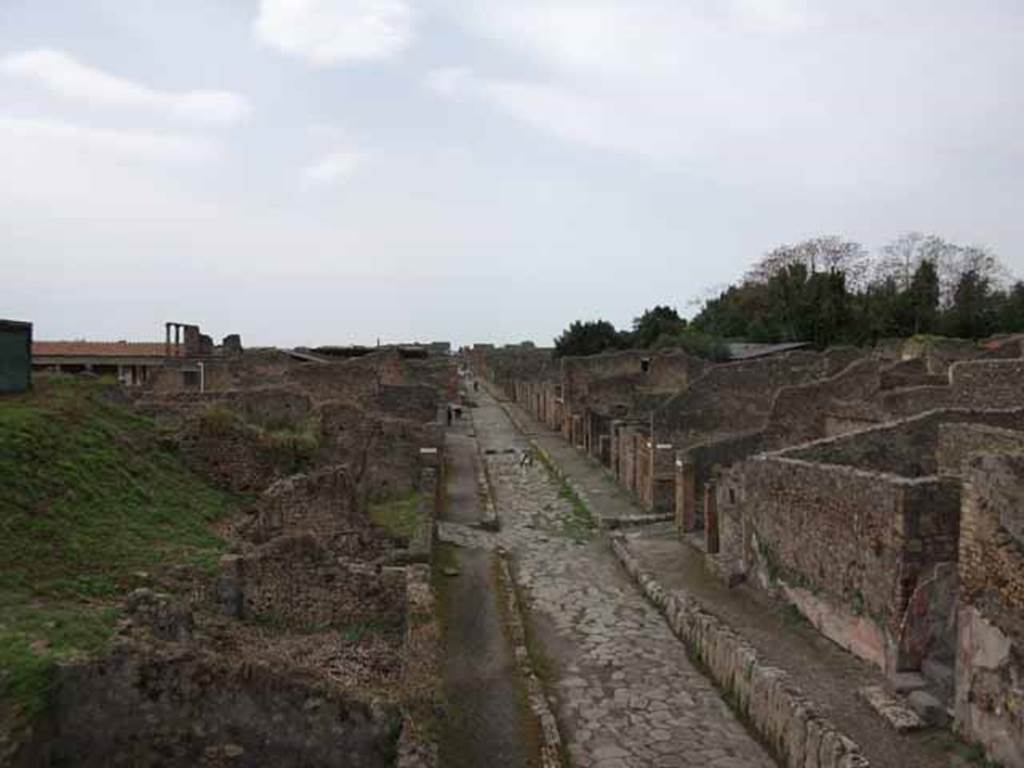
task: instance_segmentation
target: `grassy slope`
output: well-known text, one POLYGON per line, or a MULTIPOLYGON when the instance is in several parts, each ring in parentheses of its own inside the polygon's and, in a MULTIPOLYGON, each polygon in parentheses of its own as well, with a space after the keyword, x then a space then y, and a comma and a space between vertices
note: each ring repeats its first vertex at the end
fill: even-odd
POLYGON ((396 536, 412 539, 419 535, 425 521, 420 509, 421 495, 417 492, 406 497, 373 504, 369 506, 369 514, 371 521, 382 527, 390 533, 396 536))
POLYGON ((169 444, 162 443, 153 423, 108 396, 106 384, 66 379, 38 382, 35 392, 22 396, 0 398, 0 694, 28 716, 44 708, 50 675, 57 661, 100 648, 109 637, 116 617, 118 597, 165 564, 186 562, 212 568, 224 545, 211 531, 208 524, 226 514, 236 502, 187 469, 169 444))

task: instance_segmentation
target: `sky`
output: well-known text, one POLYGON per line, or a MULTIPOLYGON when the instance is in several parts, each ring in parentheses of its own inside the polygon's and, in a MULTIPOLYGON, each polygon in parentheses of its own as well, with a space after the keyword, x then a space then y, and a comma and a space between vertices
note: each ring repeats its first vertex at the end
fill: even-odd
POLYGON ((237 331, 247 344, 280 346, 438 340, 547 343, 574 319, 605 318, 624 328, 645 308, 666 303, 687 314, 773 246, 829 233, 856 240, 875 250, 904 232, 919 231, 993 249, 1014 273, 1024 272, 1024 4, 1010 0, 173 0, 0 0, 0 317, 31 320, 39 339, 160 340, 164 321, 195 322, 216 338, 237 331))

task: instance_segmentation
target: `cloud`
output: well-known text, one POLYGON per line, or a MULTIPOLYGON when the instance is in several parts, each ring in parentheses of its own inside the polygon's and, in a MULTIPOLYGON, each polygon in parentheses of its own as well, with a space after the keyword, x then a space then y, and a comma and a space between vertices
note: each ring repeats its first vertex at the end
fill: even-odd
POLYGON ((317 66, 327 66, 350 61, 386 59, 398 54, 410 44, 413 36, 413 10, 408 0, 261 0, 259 12, 254 24, 255 36, 267 45, 317 66))
POLYGON ((212 159, 217 153, 217 145, 207 139, 185 134, 97 129, 74 123, 45 119, 0 116, 0 141, 13 142, 17 140, 29 140, 35 145, 48 144, 65 148, 81 153, 101 153, 129 159, 136 158, 176 162, 198 162, 212 159))
POLYGON ((326 185, 338 183, 350 177, 362 160, 356 152, 344 150, 331 153, 303 169, 303 177, 310 183, 326 185))
POLYGON ((232 123, 244 119, 250 112, 249 103, 244 97, 232 92, 215 90, 163 91, 107 73, 82 63, 69 54, 58 50, 37 49, 8 55, 0 59, 0 73, 34 82, 65 99, 99 106, 141 109, 183 120, 215 124, 232 123))
POLYGON ((960 154, 1011 146, 1006 140, 1024 117, 1024 97, 1010 87, 1005 73, 1024 62, 1012 30, 1024 29, 1024 13, 1003 0, 986 0, 984 10, 949 0, 909 0, 897 8, 884 0, 851 4, 837 0, 731 0, 715 4, 699 0, 517 0, 445 0, 450 13, 468 33, 502 51, 500 74, 490 74, 487 63, 437 70, 426 78, 425 86, 442 97, 477 100, 557 139, 610 152, 642 155, 687 166, 699 175, 741 184, 787 182, 805 186, 897 183, 931 173, 960 154), (925 34, 920 19, 929 19, 925 34))
POLYGON ((441 96, 452 99, 464 96, 472 89, 475 84, 473 72, 466 67, 445 67, 430 71, 424 79, 424 84, 428 89, 441 96))

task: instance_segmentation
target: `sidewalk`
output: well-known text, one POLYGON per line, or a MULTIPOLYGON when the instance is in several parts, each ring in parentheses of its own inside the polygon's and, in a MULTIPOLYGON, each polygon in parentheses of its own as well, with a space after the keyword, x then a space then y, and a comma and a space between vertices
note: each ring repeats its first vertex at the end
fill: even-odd
MULTIPOLYGON (((631 559, 657 593, 678 597, 680 604, 697 606, 696 611, 713 615, 727 635, 734 633, 755 651, 761 664, 782 670, 789 679, 787 688, 797 688, 813 705, 813 709, 859 746, 873 767, 890 766, 902 768, 934 768, 968 764, 953 756, 957 741, 947 731, 931 730, 900 734, 887 725, 876 712, 857 695, 858 688, 886 683, 879 670, 857 659, 823 637, 790 608, 745 585, 729 589, 706 571, 701 553, 678 540, 672 523, 657 523, 614 538, 620 559, 631 559)), ((604 468, 569 445, 559 434, 552 432, 516 404, 500 398, 510 417, 574 488, 594 515, 603 519, 621 519, 644 514, 632 498, 618 486, 604 468)))

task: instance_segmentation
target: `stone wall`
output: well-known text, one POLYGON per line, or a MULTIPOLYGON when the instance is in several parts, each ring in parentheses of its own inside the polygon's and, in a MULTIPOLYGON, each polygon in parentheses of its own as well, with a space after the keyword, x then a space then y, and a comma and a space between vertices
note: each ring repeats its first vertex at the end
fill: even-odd
POLYGON ((783 387, 804 383, 828 374, 831 358, 812 352, 798 351, 766 358, 711 366, 702 376, 693 381, 688 389, 666 401, 653 415, 653 429, 656 439, 681 447, 691 441, 693 433, 710 434, 732 432, 746 432, 763 426, 777 391, 783 387))
POLYGON ((1024 591, 1024 531, 1020 530, 1024 503, 1024 453, 982 454, 966 460, 959 569, 961 586, 955 692, 955 728, 967 738, 982 743, 993 758, 1010 767, 1024 766, 1024 591))
POLYGON ((860 401, 872 396, 880 388, 880 365, 875 359, 859 359, 837 374, 820 380, 781 388, 773 400, 765 429, 767 433, 767 443, 780 447, 818 438, 827 435, 827 418, 834 403, 838 401, 860 401))
POLYGON ((364 703, 296 673, 248 663, 241 656, 230 658, 172 646, 158 652, 123 647, 98 662, 62 666, 55 681, 52 710, 35 743, 28 747, 17 766, 68 765, 97 768, 115 765, 156 765, 172 767, 272 765, 284 768, 324 768, 337 765, 340 754, 352 768, 384 768, 394 763, 396 710, 392 706, 364 703))
POLYGON ((938 478, 910 479, 785 457, 781 454, 758 457, 737 465, 724 475, 717 489, 720 553, 713 560, 724 576, 753 575, 763 588, 785 585, 783 591, 824 634, 860 656, 891 672, 902 664, 897 651, 899 628, 919 576, 935 563, 955 560, 959 499, 957 482, 938 478))
POLYGON ((190 465, 222 486, 238 492, 260 492, 277 480, 308 468, 312 461, 315 447, 307 444, 296 435, 267 433, 241 420, 229 411, 217 409, 208 411, 188 420, 180 436, 182 451, 190 465))
POLYGON ((320 405, 317 410, 321 436, 318 451, 318 462, 325 464, 346 464, 367 498, 377 500, 407 495, 415 489, 419 473, 420 449, 424 447, 440 447, 443 442, 442 427, 436 423, 383 417, 348 402, 328 402, 320 405))
POLYGON ((262 494, 251 515, 238 532, 247 540, 259 544, 279 536, 310 532, 323 539, 336 554, 371 559, 381 553, 386 545, 372 528, 367 515, 359 500, 358 491, 347 467, 327 467, 311 473, 291 476, 277 481, 262 494))
POLYGON ((401 418, 421 423, 435 422, 438 416, 439 400, 435 389, 428 385, 382 385, 378 391, 375 403, 375 410, 392 418, 401 418))
POLYGON ((962 595, 968 600, 993 599, 1010 612, 1024 614, 1024 454, 1014 453, 1003 455, 981 455, 967 459, 963 511, 963 533, 960 543, 960 570, 962 595))
POLYGON ((938 472, 943 475, 964 476, 964 462, 974 454, 982 452, 1003 453, 1024 450, 1024 432, 1009 428, 969 422, 941 423, 938 429, 938 444, 936 455, 938 472))
POLYGON ((402 626, 405 604, 405 576, 401 569, 377 567, 352 561, 338 561, 335 552, 313 534, 296 534, 278 537, 248 554, 226 556, 222 561, 222 572, 217 587, 217 599, 225 613, 236 617, 304 630, 322 630, 330 627, 341 628, 369 623, 396 628, 402 626))
POLYGON ((920 477, 936 474, 939 470, 940 426, 955 424, 979 424, 1013 429, 1024 428, 1024 409, 1005 410, 941 409, 855 432, 815 441, 804 446, 787 451, 785 455, 798 459, 849 466, 867 470, 894 474, 906 477, 920 477))
POLYGON ((876 404, 891 417, 907 416, 928 410, 946 407, 977 408, 1014 408, 1024 406, 1024 360, 1014 357, 1001 357, 1011 353, 1020 354, 1018 345, 1006 345, 990 352, 988 359, 973 359, 954 362, 948 367, 948 383, 943 386, 916 386, 881 392, 875 399, 876 404))
POLYGON ((954 403, 961 407, 1012 408, 1024 405, 1024 360, 1018 359, 961 362, 955 363, 950 368, 950 384, 954 403))
POLYGON ((271 386, 248 389, 219 390, 202 393, 193 391, 158 394, 144 394, 137 402, 141 411, 162 420, 186 419, 212 408, 223 408, 235 414, 245 421, 269 429, 294 427, 301 424, 310 415, 312 403, 309 397, 298 389, 282 386, 271 386))

